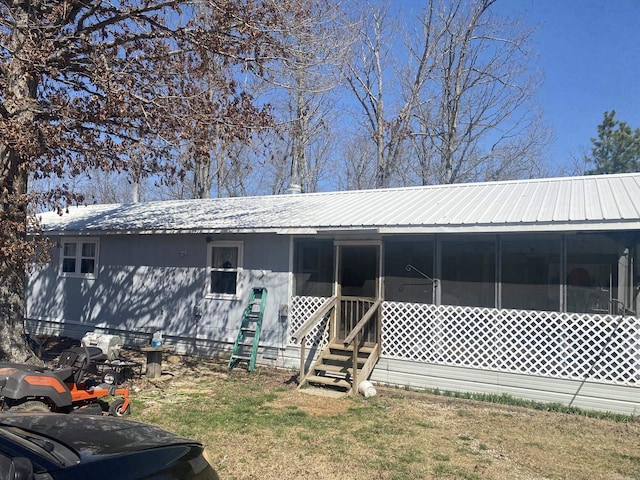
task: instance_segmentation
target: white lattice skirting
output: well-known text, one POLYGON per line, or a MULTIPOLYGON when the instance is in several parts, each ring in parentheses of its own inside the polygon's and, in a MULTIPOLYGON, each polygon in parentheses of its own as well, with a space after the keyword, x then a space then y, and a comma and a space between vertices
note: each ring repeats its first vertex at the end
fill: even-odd
MULTIPOLYGON (((289 314, 289 324, 290 330, 288 336, 288 341, 291 346, 295 344, 292 338, 292 334, 300 328, 308 318, 320 308, 327 298, 321 297, 298 296, 291 299, 289 314)), ((306 338, 305 347, 324 347, 328 342, 328 333, 326 329, 328 321, 328 315, 309 332, 306 338)))
MULTIPOLYGON (((382 306, 382 357, 426 363, 550 377, 622 385, 635 385, 640 382, 640 323, 637 318, 629 316, 597 315, 433 305, 385 302, 382 306)), ((291 331, 295 331, 326 299, 315 297, 293 297, 290 311, 291 331)), ((326 342, 325 319, 307 339, 307 346, 316 346, 326 342)))

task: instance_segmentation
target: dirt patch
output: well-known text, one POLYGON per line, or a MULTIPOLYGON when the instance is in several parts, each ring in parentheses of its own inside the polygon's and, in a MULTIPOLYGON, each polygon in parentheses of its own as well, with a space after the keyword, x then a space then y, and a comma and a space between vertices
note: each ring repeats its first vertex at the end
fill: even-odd
POLYGON ((351 400, 343 396, 339 397, 329 395, 325 392, 312 392, 300 390, 288 390, 280 394, 275 401, 267 403, 267 406, 274 408, 283 410, 295 408, 305 412, 310 415, 315 416, 340 415, 345 413, 354 404, 351 400))

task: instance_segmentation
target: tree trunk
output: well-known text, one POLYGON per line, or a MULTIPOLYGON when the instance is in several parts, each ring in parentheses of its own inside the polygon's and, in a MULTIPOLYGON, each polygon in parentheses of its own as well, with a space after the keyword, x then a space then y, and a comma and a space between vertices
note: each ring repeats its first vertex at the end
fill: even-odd
POLYGON ((23 169, 18 155, 4 145, 0 145, 0 157, 2 161, 2 168, 0 172, 0 189, 2 193, 2 200, 0 204, 0 223, 2 224, 0 260, 0 277, 3 281, 0 285, 0 360, 16 362, 35 360, 35 356, 27 343, 23 323, 25 311, 25 266, 20 255, 16 253, 12 254, 16 246, 23 244, 26 240, 26 227, 27 221, 25 199, 27 176, 23 169))
POLYGON ((200 199, 206 199, 211 197, 211 177, 210 173, 211 167, 211 160, 209 152, 201 152, 195 159, 194 179, 195 181, 195 198, 200 199))
POLYGON ((309 137, 307 125, 307 115, 306 102, 304 96, 304 88, 302 84, 302 74, 298 71, 296 74, 296 100, 295 110, 296 114, 293 120, 292 149, 292 160, 291 175, 289 191, 292 193, 300 193, 305 191, 306 177, 306 143, 309 137))
MULTIPOLYGON (((38 77, 27 65, 15 56, 7 67, 7 77, 10 86, 3 101, 5 109, 5 119, 10 119, 20 127, 20 138, 1 138, 0 143, 0 239, 0 277, 2 281, 0 288, 0 358, 11 362, 24 362, 36 358, 27 343, 24 327, 25 303, 25 282, 26 268, 31 259, 29 255, 30 249, 24 247, 27 240, 27 191, 28 165, 26 160, 29 155, 37 155, 38 142, 35 118, 36 96, 38 77)), ((15 15, 15 26, 12 37, 10 52, 20 52, 29 39, 29 12, 15 15)))
POLYGON ((38 359, 28 345, 25 334, 23 321, 24 317, 24 278, 19 276, 4 261, 0 267, 0 275, 4 279, 0 289, 0 361, 7 361, 21 363, 27 362, 31 363, 38 359))

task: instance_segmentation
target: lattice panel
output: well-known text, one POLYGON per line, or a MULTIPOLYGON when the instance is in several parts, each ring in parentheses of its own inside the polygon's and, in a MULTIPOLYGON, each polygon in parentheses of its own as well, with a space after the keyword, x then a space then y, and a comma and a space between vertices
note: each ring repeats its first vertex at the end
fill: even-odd
POLYGON ((382 356, 432 363, 564 378, 581 379, 587 377, 591 381, 620 384, 634 384, 640 381, 640 324, 635 317, 494 309, 385 302, 382 309, 382 356))
MULTIPOLYGON (((317 311, 328 298, 320 297, 296 296, 298 297, 292 297, 289 312, 289 328, 288 339, 290 346, 295 344, 292 338, 293 333, 297 331, 311 315, 317 311)), ((328 344, 329 340, 328 332, 326 329, 329 318, 329 314, 311 330, 307 336, 305 344, 306 347, 319 347, 323 348, 328 344)))

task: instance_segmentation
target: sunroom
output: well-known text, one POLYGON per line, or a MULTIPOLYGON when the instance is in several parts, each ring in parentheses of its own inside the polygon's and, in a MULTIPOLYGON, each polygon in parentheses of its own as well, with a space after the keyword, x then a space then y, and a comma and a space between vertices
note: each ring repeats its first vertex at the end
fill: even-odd
POLYGON ((554 401, 591 408, 636 412, 635 392, 625 390, 640 381, 640 328, 637 317, 640 276, 637 270, 640 238, 635 222, 638 199, 625 188, 617 196, 606 178, 564 179, 562 188, 554 190, 540 180, 537 193, 527 192, 527 182, 502 185, 500 194, 528 201, 505 208, 496 198, 482 199, 485 207, 480 214, 468 213, 467 221, 454 221, 459 212, 449 213, 450 221, 440 222, 441 216, 431 216, 435 221, 418 225, 383 225, 376 232, 339 234, 301 238, 294 240, 293 293, 291 304, 291 345, 301 345, 301 372, 318 381, 316 365, 332 344, 341 344, 379 299, 379 308, 371 315, 360 336, 348 339, 353 359, 350 374, 368 375, 372 380, 396 386, 514 394, 543 401, 554 401), (375 367, 358 366, 357 349, 368 349, 377 357, 375 367), (632 216, 624 210, 632 205, 632 216))
MULTIPOLYGON (((433 235, 408 235, 382 237, 375 248, 369 243, 351 242, 348 254, 354 256, 352 276, 359 274, 361 278, 342 279, 342 289, 345 280, 372 285, 376 282, 376 266, 365 261, 372 249, 381 248, 382 260, 380 266, 383 289, 381 296, 385 301, 425 304, 600 314, 635 314, 639 276, 634 273, 638 253, 636 249, 639 236, 633 232, 605 232, 584 232, 564 234, 540 233, 433 235)), ((294 295, 331 297, 337 279, 335 273, 337 251, 332 239, 305 238, 295 240, 294 295)))

